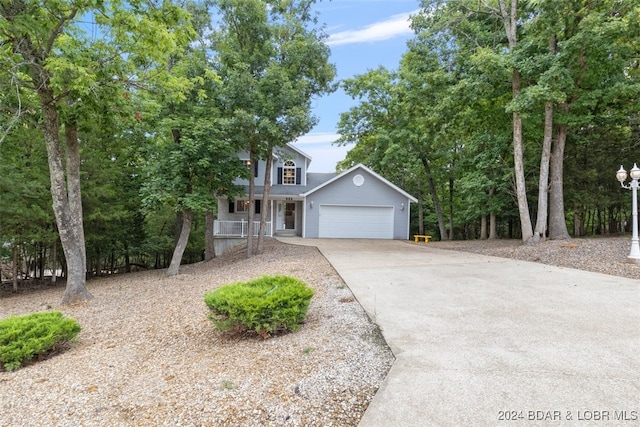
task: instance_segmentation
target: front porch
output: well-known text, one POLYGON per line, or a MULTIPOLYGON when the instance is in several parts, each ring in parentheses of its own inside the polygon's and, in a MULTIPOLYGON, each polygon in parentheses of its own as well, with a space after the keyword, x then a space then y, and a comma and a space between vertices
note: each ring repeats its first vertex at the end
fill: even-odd
MULTIPOLYGON (((214 249, 216 255, 221 255, 239 246, 246 245, 248 234, 248 220, 242 220, 234 221, 228 220, 214 220, 214 249)), ((267 221, 264 236, 267 237, 274 237, 272 223, 267 221)), ((260 221, 254 221, 254 237, 257 237, 259 233, 260 221)), ((274 235, 289 235, 278 231, 274 235)))
MULTIPOLYGON (((242 238, 248 236, 248 228, 249 222, 245 220, 234 221, 226 220, 214 220, 214 236, 219 237, 238 237, 242 238)), ((272 228, 272 222, 266 222, 266 225, 264 235, 269 237, 273 237, 272 228)), ((260 221, 254 221, 254 230, 253 235, 258 237, 260 226, 260 221)))
MULTIPOLYGON (((265 207, 261 199, 257 198, 255 203, 254 236, 258 236, 259 228, 259 220, 255 221, 261 216, 263 210, 267 217, 267 225, 264 235, 268 237, 279 236, 303 236, 303 215, 304 205, 303 201, 289 196, 284 197, 275 196, 265 207)), ((248 217, 249 202, 246 198, 229 201, 223 198, 219 202, 219 206, 229 205, 229 209, 219 209, 218 218, 214 223, 214 237, 219 238, 246 238, 248 234, 248 217)))

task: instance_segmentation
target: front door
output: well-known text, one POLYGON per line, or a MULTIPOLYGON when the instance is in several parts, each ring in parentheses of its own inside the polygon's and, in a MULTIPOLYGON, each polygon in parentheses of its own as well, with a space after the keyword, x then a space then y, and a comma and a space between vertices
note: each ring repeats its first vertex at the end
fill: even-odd
POLYGON ((284 204, 281 200, 277 202, 276 215, 276 230, 283 230, 284 228, 284 204))
POLYGON ((296 202, 286 202, 284 212, 284 230, 295 230, 296 208, 296 202))

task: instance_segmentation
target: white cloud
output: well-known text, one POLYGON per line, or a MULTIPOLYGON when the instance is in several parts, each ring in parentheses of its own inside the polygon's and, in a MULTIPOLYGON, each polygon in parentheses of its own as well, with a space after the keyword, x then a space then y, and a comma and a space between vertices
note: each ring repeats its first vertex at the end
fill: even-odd
POLYGON ((311 133, 298 138, 294 143, 295 146, 312 158, 309 172, 334 172, 337 163, 345 158, 347 152, 352 146, 336 146, 331 144, 338 139, 341 135, 334 133, 311 133))
POLYGON ((302 145, 313 144, 330 144, 334 142, 340 138, 340 134, 332 133, 312 133, 301 136, 293 143, 302 145))
POLYGON ((410 15, 418 12, 418 9, 416 11, 394 15, 387 20, 371 24, 362 28, 354 30, 349 30, 335 33, 330 35, 326 43, 331 46, 369 42, 387 40, 399 36, 411 34, 414 32, 410 29, 410 15))

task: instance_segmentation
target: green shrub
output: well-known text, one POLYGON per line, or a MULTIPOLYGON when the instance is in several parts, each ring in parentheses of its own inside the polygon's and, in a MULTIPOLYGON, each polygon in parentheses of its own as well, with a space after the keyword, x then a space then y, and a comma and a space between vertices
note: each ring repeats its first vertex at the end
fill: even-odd
POLYGON ((266 276, 247 282, 241 282, 225 285, 205 295, 205 303, 212 311, 210 318, 219 330, 223 331, 240 330, 254 330, 265 338, 276 332, 297 330, 306 316, 311 298, 315 292, 301 281, 295 278, 287 276, 266 276))
POLYGON ((81 329, 78 323, 73 319, 63 317, 61 312, 43 312, 22 316, 15 316, 0 320, 0 368, 9 371, 16 369, 37 357, 42 357, 62 349, 69 341, 73 340, 81 329))

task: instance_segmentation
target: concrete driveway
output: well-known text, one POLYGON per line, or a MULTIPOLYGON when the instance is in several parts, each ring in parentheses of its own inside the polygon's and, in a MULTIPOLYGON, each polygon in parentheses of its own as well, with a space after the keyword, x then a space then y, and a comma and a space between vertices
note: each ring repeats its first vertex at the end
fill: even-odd
POLYGON ((384 426, 603 425, 640 425, 640 281, 611 276, 506 259, 435 249, 426 245, 400 241, 317 239, 298 240, 294 243, 317 246, 342 277, 373 320, 378 324, 397 359, 361 422, 360 427, 384 426))

